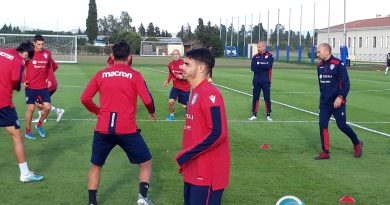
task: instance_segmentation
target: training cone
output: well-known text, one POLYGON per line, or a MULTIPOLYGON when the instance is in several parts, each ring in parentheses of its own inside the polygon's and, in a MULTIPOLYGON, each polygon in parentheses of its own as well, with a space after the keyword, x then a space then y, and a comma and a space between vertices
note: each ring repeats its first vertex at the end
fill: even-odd
POLYGON ((356 200, 351 196, 344 196, 338 200, 340 201, 338 202, 343 203, 350 203, 351 204, 356 202, 356 200))
POLYGON ((262 144, 264 145, 260 145, 259 148, 264 149, 270 149, 271 147, 267 144, 262 144))

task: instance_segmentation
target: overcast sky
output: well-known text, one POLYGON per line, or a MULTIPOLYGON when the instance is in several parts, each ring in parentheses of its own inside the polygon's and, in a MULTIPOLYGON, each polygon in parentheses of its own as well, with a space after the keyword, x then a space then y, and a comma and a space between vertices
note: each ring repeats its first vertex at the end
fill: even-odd
MULTIPOLYGON (((267 12, 270 11, 270 29, 274 28, 277 21, 277 10, 280 9, 280 22, 288 29, 289 19, 288 15, 290 7, 292 11, 291 18, 291 29, 299 32, 300 12, 301 3, 303 6, 303 12, 302 31, 313 30, 314 4, 316 2, 316 10, 315 27, 318 29, 327 27, 328 23, 328 0, 270 0, 272 1, 258 0, 223 1, 209 0, 186 1, 146 0, 141 1, 123 0, 96 0, 98 14, 98 18, 112 14, 116 17, 119 17, 121 11, 128 11, 133 20, 132 25, 138 29, 141 22, 146 27, 150 22, 162 29, 167 30, 171 33, 177 33, 180 29, 182 25, 190 24, 194 30, 197 23, 198 17, 202 18, 206 24, 209 20, 213 24, 219 24, 222 18, 222 24, 226 24, 227 19, 229 25, 234 17, 234 27, 236 30, 238 17, 241 26, 245 23, 245 15, 248 30, 253 13, 253 24, 259 23, 259 12, 261 12, 261 21, 266 29, 267 27, 267 12)), ((25 0, 13 0, 9 1, 2 1, 0 9, 0 25, 9 24, 23 28, 24 25, 31 28, 38 29, 67 31, 80 28, 85 30, 89 0, 41 0, 37 1, 25 0)), ((371 0, 367 2, 347 0, 347 13, 346 18, 347 22, 362 19, 375 18, 376 14, 390 15, 390 4, 388 0, 371 0)), ((343 0, 331 0, 330 26, 343 23, 343 0)))

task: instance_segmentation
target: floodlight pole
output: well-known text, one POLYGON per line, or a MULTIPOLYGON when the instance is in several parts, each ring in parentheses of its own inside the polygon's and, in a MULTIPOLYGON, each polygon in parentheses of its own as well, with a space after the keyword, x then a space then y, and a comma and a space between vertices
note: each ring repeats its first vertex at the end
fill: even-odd
POLYGON ((246 14, 245 17, 244 29, 243 34, 243 59, 245 57, 246 45, 245 46, 246 42, 246 14))
MULTIPOLYGON (((267 47, 270 47, 269 46, 269 34, 270 36, 269 31, 269 9, 268 11, 268 17, 267 30, 267 47)), ((270 50, 268 48, 266 49, 270 50)))
MULTIPOLYGON (((239 23, 239 17, 237 17, 238 19, 238 27, 237 36, 237 40, 236 47, 238 48, 236 48, 238 52, 239 50, 239 36, 240 32, 239 23)), ((237 58, 239 55, 237 51, 237 53, 237 58)))
POLYGON ((225 48, 227 45, 227 37, 228 29, 227 31, 228 27, 227 29, 228 19, 226 19, 225 30, 225 48))
POLYGON ((259 26, 258 31, 259 29, 259 35, 258 42, 262 41, 261 40, 261 12, 259 12, 259 26))
POLYGON ((220 29, 220 38, 222 41, 222 28, 221 17, 220 19, 220 24, 219 29, 220 27, 219 31, 220 29))
POLYGON ((289 28, 288 33, 288 46, 290 46, 290 29, 291 15, 291 7, 289 10, 289 25, 288 30, 289 28))
POLYGON ((302 3, 301 5, 300 20, 300 24, 299 39, 298 55, 298 63, 301 63, 302 61, 302 30, 301 32, 302 28, 302 3))
POLYGON ((232 30, 231 28, 231 42, 230 46, 232 46, 233 40, 233 18, 232 16, 232 21, 231 26, 232 30))
POLYGON ((328 44, 330 44, 330 0, 328 2, 328 44))
POLYGON ((251 15, 251 23, 250 27, 251 31, 251 45, 253 42, 253 12, 251 15))

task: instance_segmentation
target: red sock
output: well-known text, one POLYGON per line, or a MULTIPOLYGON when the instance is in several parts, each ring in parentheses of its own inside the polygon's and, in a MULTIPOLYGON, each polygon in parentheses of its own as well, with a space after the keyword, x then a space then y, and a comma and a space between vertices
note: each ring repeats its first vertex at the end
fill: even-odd
POLYGON ((31 129, 27 129, 27 127, 25 132, 28 133, 32 132, 31 131, 31 129))
POLYGON ((40 121, 37 123, 37 127, 41 127, 43 123, 40 121))

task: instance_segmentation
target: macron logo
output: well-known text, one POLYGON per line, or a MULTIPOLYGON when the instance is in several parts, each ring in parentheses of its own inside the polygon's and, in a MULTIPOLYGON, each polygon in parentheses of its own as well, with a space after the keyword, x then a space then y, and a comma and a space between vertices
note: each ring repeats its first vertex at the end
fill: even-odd
POLYGON ((9 60, 13 60, 14 56, 10 54, 6 53, 2 51, 0 51, 0 56, 2 56, 8 59, 9 60))
POLYGON ((132 78, 132 74, 130 73, 128 73, 120 71, 113 71, 109 72, 103 72, 102 74, 102 78, 113 77, 123 77, 131 79, 132 78))
POLYGON ((215 103, 216 96, 214 95, 212 95, 209 97, 213 104, 215 103))

